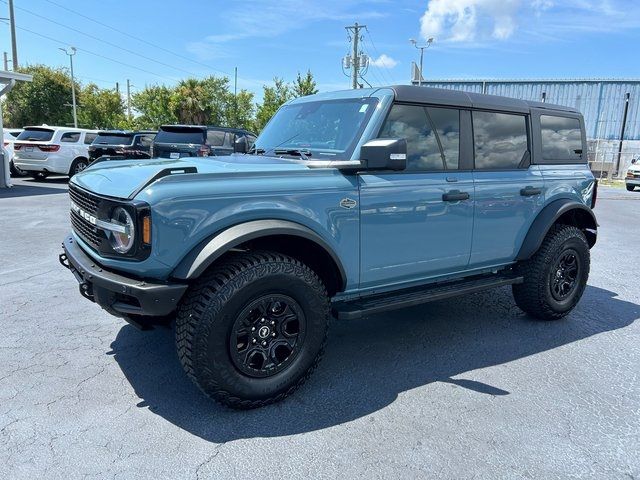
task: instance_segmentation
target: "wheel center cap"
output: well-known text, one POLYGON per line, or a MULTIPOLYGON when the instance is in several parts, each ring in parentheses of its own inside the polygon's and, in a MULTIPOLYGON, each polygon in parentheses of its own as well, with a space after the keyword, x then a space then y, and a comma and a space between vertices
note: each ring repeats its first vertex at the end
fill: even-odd
POLYGON ((265 339, 268 338, 271 332, 270 333, 270 328, 267 326, 263 326, 258 330, 258 334, 261 339, 265 339))

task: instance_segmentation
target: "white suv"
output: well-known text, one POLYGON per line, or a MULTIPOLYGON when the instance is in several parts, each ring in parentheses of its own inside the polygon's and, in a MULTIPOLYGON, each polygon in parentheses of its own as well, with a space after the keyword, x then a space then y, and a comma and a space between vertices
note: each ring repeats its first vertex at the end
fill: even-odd
POLYGON ((45 126, 28 126, 19 134, 14 143, 14 163, 16 167, 27 172, 31 176, 36 179, 44 179, 50 174, 59 174, 71 176, 83 170, 88 166, 88 148, 97 135, 97 131, 65 127, 45 126))

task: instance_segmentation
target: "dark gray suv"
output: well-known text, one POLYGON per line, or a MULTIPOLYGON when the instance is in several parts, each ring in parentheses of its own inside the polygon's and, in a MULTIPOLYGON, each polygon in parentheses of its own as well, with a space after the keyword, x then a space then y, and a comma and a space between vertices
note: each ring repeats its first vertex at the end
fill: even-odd
POLYGON ((246 130, 231 128, 211 126, 185 125, 161 125, 153 143, 151 152, 152 157, 167 158, 179 158, 184 157, 229 155, 233 153, 235 142, 241 138, 246 138, 248 147, 254 144, 256 138, 255 134, 246 130))

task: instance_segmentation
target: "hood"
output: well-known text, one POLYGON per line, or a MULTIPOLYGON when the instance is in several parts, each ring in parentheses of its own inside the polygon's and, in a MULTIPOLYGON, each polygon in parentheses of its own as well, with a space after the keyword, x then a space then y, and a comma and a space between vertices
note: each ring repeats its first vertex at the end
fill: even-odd
POLYGON ((229 174, 238 173, 245 174, 296 171, 309 169, 303 163, 277 157, 258 156, 254 155, 233 154, 229 156, 219 157, 188 157, 172 160, 168 159, 146 160, 118 160, 101 162, 90 166, 82 172, 73 176, 71 182, 83 188, 100 195, 118 198, 130 198, 140 189, 167 175, 195 175, 216 173, 221 174, 229 174))

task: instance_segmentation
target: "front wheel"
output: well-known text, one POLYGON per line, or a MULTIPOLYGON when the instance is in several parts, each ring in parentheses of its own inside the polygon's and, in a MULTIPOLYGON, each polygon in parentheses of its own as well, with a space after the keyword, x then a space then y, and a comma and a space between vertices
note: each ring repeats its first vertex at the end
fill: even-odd
POLYGON ((317 366, 322 355, 326 337, 330 308, 325 287, 314 271, 295 259, 285 255, 269 252, 253 252, 232 255, 218 266, 206 274, 191 287, 179 308, 176 323, 176 339, 178 355, 187 374, 202 391, 216 400, 232 408, 255 408, 281 400, 299 388, 317 366))
POLYGON ((635 185, 633 185, 627 184, 626 187, 627 191, 634 191, 635 187, 635 185))
POLYGON ((574 226, 564 225, 556 225, 549 231, 540 248, 531 259, 523 262, 517 266, 518 272, 524 276, 524 283, 513 285, 512 289, 516 303, 522 310, 536 318, 547 320, 554 320, 564 317, 573 309, 580 299, 585 289, 589 273, 590 263, 590 255, 589 246, 583 232, 574 226))

